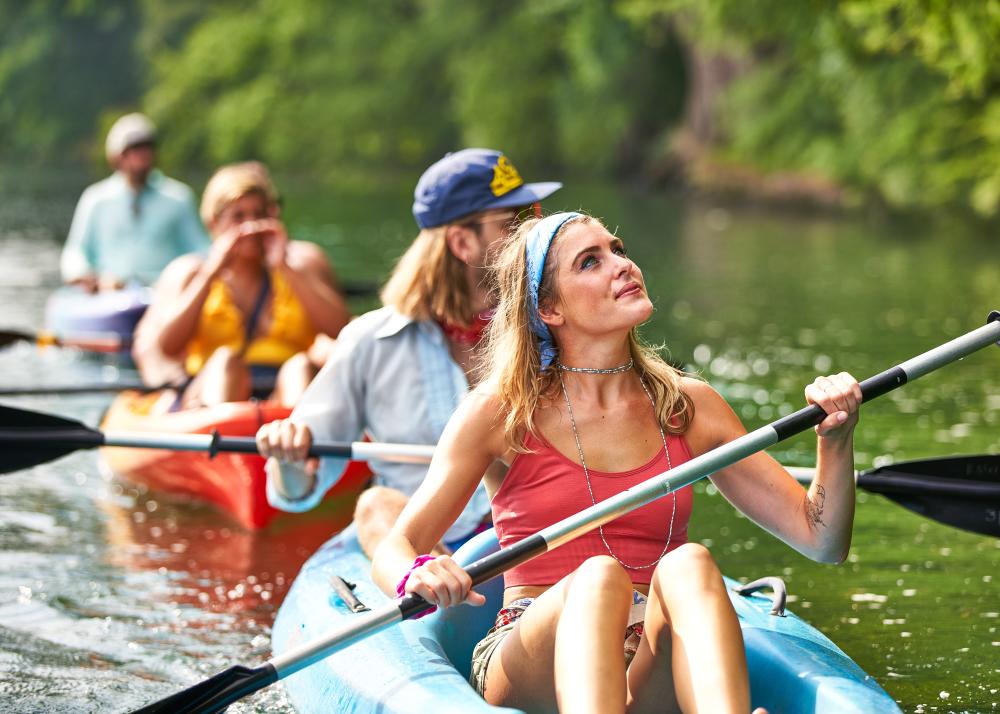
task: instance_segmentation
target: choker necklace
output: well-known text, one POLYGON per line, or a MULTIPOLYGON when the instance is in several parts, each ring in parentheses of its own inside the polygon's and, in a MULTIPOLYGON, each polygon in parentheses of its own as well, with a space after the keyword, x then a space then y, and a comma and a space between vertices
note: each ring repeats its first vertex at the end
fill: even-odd
POLYGON ((594 368, 572 367, 562 364, 561 362, 557 364, 559 370, 567 372, 600 375, 611 375, 623 373, 632 369, 634 365, 634 361, 631 357, 627 363, 611 368, 594 368))
MULTIPOLYGON (((618 555, 614 553, 606 539, 602 524, 598 530, 602 541, 607 551, 620 565, 629 570, 643 570, 653 568, 666 554, 670 547, 672 539, 672 534, 676 512, 676 492, 672 492, 673 502, 669 526, 665 545, 660 555, 652 562, 640 565, 635 565, 624 562, 618 555)), ((565 401, 579 457, 592 503, 596 505, 596 500, 591 482, 589 469, 586 463, 568 392, 560 374, 560 383, 565 401)), ((654 417, 656 418, 667 463, 668 470, 672 469, 672 465, 663 428, 656 413, 656 404, 643 379, 640 375, 640 383, 654 410, 654 417)), ((619 371, 625 371, 621 368, 614 368, 619 371)))

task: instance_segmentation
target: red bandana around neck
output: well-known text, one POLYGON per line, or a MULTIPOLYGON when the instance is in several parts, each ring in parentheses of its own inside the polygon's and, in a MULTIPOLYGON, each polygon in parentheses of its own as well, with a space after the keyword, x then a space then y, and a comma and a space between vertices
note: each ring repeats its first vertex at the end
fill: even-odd
POLYGON ((475 346, 481 339, 494 314, 495 310, 491 309, 477 314, 473 317, 471 325, 465 326, 440 320, 438 323, 449 340, 464 346, 475 346))

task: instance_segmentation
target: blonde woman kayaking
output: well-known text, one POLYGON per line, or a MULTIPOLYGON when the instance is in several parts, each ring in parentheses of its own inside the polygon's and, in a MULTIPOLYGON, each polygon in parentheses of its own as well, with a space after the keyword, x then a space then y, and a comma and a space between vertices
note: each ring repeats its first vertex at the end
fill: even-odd
MULTIPOLYGON (((426 556, 469 499, 484 472, 500 544, 506 546, 610 496, 746 433, 728 404, 707 384, 679 373, 638 340, 636 329, 653 313, 640 270, 625 254, 624 245, 596 219, 577 213, 562 213, 524 223, 501 253, 498 266, 499 305, 490 330, 484 380, 462 404, 444 432, 427 478, 376 553, 372 576, 391 595, 415 593, 440 606, 483 603, 464 571, 448 556, 426 556), (495 461, 508 465, 507 472, 487 470, 495 461)), ((692 499, 689 486, 506 572, 504 607, 473 654, 472 683, 488 702, 532 711, 595 712, 749 712, 748 676, 740 627, 717 567, 706 548, 686 541, 692 499)), ((861 393, 856 380, 845 373, 819 378, 806 388, 805 397, 829 414, 818 427, 818 471, 807 492, 772 458, 760 452, 714 474, 713 482, 728 499, 761 526, 816 561, 840 563, 849 551, 854 510, 853 435, 861 393)))
POLYGON ((133 356, 147 384, 159 384, 171 379, 179 383, 176 397, 168 400, 173 408, 188 408, 248 399, 252 391, 251 373, 277 380, 271 399, 292 407, 323 362, 308 354, 320 335, 335 337, 350 317, 327 259, 319 247, 309 242, 291 241, 279 217, 278 194, 265 167, 256 161, 223 166, 209 180, 202 198, 201 215, 213 239, 207 258, 193 253, 172 261, 155 285, 153 303, 137 327, 133 356))

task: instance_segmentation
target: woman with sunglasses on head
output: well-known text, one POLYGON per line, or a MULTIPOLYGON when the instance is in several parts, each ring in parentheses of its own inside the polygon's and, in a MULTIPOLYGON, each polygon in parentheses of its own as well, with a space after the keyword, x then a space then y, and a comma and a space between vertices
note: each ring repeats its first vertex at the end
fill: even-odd
MULTIPOLYGON (((538 202, 558 190, 560 183, 525 183, 510 161, 499 150, 467 149, 446 155, 423 173, 416 187, 412 212, 421 232, 400 259, 381 295, 385 307, 359 317, 344 329, 328 361, 288 419, 264 425, 256 437, 262 454, 274 457, 269 463, 268 497, 273 506, 292 512, 314 508, 344 470, 345 460, 331 458, 305 463, 312 441, 351 441, 365 435, 376 441, 424 444, 437 442, 446 423, 474 380, 473 369, 481 355, 480 338, 494 307, 485 266, 490 255, 524 213, 540 210, 538 202)), ((362 548, 371 555, 427 472, 427 465, 371 461, 374 484, 362 493, 353 516, 362 548)), ((454 524, 431 546, 437 552, 447 552, 489 522, 489 504, 484 489, 478 489, 454 524)))
POLYGON ((137 327, 133 355, 147 384, 173 382, 179 386, 163 404, 170 409, 184 409, 249 399, 253 392, 253 376, 276 383, 270 398, 285 406, 293 406, 321 365, 323 340, 336 337, 350 316, 325 253, 312 242, 290 241, 281 219, 277 191, 265 166, 255 161, 222 166, 210 179, 202 196, 201 215, 213 239, 207 255, 190 254, 171 261, 154 287, 153 303, 137 327))
MULTIPOLYGON (((448 556, 433 557, 430 548, 463 508, 484 471, 500 545, 507 546, 577 512, 746 433, 728 404, 708 385, 675 370, 638 339, 637 329, 653 311, 639 268, 626 256, 623 243, 595 219, 578 213, 563 213, 524 223, 500 253, 497 265, 498 307, 489 331, 482 383, 460 407, 441 438, 428 475, 375 555, 373 577, 389 594, 415 593, 440 606, 483 603, 466 573, 448 556)), ((489 703, 536 711, 594 712, 699 711, 747 713, 751 708, 742 634, 719 571, 706 548, 686 541, 692 501, 690 486, 636 510, 505 573, 504 607, 472 656, 472 683, 489 703)), ((806 389, 806 400, 820 405, 829 415, 818 427, 818 471, 808 492, 766 453, 755 454, 712 476, 718 489, 750 518, 804 554, 822 562, 841 562, 848 552, 854 513, 853 434, 862 393, 854 378, 845 373, 819 378, 806 389)))

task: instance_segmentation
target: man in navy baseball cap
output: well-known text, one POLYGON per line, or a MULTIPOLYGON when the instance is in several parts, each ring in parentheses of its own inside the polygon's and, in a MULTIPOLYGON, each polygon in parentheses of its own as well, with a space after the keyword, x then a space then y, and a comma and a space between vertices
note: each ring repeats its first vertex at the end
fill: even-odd
POLYGON ((425 171, 416 186, 413 207, 413 214, 419 227, 425 229, 452 223, 467 216, 492 209, 530 206, 549 196, 563 185, 557 182, 526 183, 508 158, 498 151, 478 148, 471 148, 448 154, 425 171))
MULTIPOLYGON (((476 380, 475 368, 485 348, 484 331, 492 316, 496 295, 491 289, 490 256, 531 208, 540 213, 539 202, 561 187, 560 182, 527 184, 502 152, 483 149, 467 149, 446 155, 423 173, 416 187, 413 214, 421 230, 396 265, 380 296, 385 306, 357 318, 344 328, 327 362, 289 418, 263 426, 256 437, 262 454, 273 458, 268 462, 268 498, 275 507, 298 512, 313 507, 340 477, 345 463, 327 458, 319 469, 302 466, 313 438, 350 440, 365 432, 387 442, 437 443, 452 413, 476 380)), ((426 465, 372 461, 373 484, 361 493, 353 518, 362 550, 371 557, 427 473, 426 465)), ((448 553, 490 522, 490 502, 482 483, 434 553, 448 553)))

